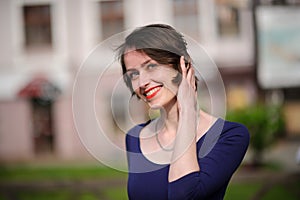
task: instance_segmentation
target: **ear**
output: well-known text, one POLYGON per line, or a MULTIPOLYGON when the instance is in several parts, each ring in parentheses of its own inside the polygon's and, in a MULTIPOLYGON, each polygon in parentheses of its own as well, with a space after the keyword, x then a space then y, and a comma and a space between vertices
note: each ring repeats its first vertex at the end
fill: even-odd
POLYGON ((172 79, 172 83, 179 85, 180 84, 182 79, 182 75, 181 72, 178 71, 177 75, 172 79))

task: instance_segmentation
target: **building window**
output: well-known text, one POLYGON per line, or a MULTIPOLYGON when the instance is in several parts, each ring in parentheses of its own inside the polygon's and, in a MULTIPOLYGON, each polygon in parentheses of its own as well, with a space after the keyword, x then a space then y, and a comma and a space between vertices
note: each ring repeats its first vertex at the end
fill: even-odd
POLYGON ((120 32, 124 31, 124 18, 123 5, 123 1, 119 0, 115 0, 113 1, 100 1, 100 8, 102 27, 102 38, 103 40, 111 36, 120 32))
POLYGON ((174 18, 174 23, 175 27, 183 33, 195 39, 199 39, 199 33, 198 29, 199 25, 198 14, 198 0, 173 0, 174 18))
POLYGON ((26 48, 37 47, 51 47, 52 43, 51 24, 51 9, 50 5, 35 5, 33 6, 24 6, 23 8, 24 26, 25 42, 25 46, 26 48))
POLYGON ((236 1, 228 0, 216 0, 216 14, 217 22, 218 34, 221 38, 224 37, 238 37, 240 33, 240 28, 239 24, 240 16, 239 9, 240 11, 240 4, 235 2, 236 1))

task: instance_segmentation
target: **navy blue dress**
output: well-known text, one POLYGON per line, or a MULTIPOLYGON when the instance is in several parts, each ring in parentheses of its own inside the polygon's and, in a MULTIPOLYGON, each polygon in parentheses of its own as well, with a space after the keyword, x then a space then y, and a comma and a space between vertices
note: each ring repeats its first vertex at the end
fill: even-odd
POLYGON ((168 182, 169 165, 163 165, 154 163, 147 159, 141 152, 140 145, 139 135, 141 131, 149 122, 142 124, 136 126, 129 131, 126 136, 126 145, 129 171, 127 188, 128 192, 128 196, 130 200, 172 200, 178 199, 182 200, 197 199, 215 199, 219 200, 224 198, 225 192, 231 177, 242 161, 248 147, 249 141, 249 134, 247 128, 240 124, 223 120, 219 118, 207 132, 204 136, 200 138, 197 142, 198 161, 200 168, 200 172, 193 172, 184 176, 179 179, 172 182, 168 182))

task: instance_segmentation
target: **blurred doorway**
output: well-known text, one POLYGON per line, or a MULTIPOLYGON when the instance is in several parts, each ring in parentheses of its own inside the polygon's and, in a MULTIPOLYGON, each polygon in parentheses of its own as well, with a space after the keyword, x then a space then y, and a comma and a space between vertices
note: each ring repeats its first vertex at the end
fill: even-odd
POLYGON ((58 87, 57 87, 46 78, 44 77, 36 77, 31 80, 27 85, 20 90, 18 96, 26 98, 30 102, 31 110, 31 121, 32 143, 34 152, 36 156, 43 155, 51 155, 55 153, 55 132, 54 125, 53 112, 52 108, 58 95, 61 93, 58 87))
POLYGON ((50 101, 44 100, 40 98, 32 98, 31 100, 32 112, 32 127, 33 135, 34 151, 36 155, 47 154, 52 154, 54 151, 54 133, 53 129, 52 110, 52 102, 50 101))

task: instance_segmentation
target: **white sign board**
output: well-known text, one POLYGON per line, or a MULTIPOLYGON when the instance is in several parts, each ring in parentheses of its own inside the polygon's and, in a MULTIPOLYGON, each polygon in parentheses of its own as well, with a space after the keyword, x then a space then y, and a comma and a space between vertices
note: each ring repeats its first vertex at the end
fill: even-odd
POLYGON ((284 6, 259 6, 256 10, 258 46, 258 79, 259 83, 262 87, 267 89, 272 88, 283 88, 300 86, 300 7, 284 6))

